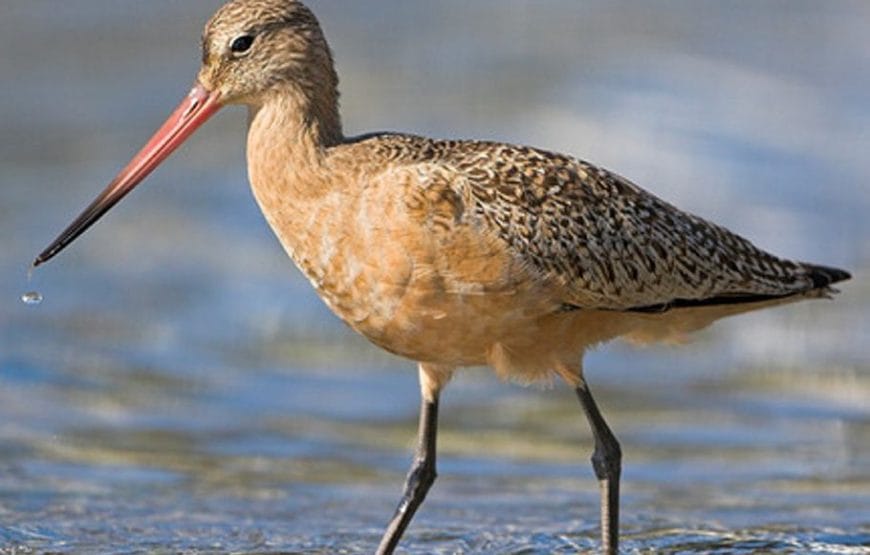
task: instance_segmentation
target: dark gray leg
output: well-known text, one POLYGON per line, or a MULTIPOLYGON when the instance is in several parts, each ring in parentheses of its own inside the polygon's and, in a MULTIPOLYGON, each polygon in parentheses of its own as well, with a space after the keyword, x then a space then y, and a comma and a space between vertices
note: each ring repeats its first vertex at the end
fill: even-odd
POLYGON ((603 418, 584 380, 575 390, 593 433, 595 449, 591 459, 601 490, 601 518, 602 552, 609 555, 618 553, 619 511, 619 483, 621 471, 621 447, 603 418))
POLYGON ((418 443, 415 453, 414 460, 406 480, 403 496, 394 515, 391 520, 377 550, 377 555, 387 555, 392 554, 402 535, 436 478, 436 444, 437 426, 438 400, 436 396, 433 401, 428 401, 424 398, 421 408, 418 437, 418 443))

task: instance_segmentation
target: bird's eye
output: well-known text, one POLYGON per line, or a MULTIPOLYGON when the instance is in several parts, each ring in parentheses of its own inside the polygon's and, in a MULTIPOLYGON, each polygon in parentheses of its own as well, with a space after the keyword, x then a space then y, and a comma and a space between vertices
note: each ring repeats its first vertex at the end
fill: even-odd
POLYGON ((242 54, 247 52, 251 47, 254 41, 254 37, 251 35, 243 35, 234 39, 230 45, 230 50, 235 54, 242 54))

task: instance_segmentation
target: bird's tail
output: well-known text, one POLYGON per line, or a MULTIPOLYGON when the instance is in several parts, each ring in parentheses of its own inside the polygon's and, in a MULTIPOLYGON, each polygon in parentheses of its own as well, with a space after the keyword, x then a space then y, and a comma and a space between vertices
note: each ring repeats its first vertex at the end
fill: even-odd
POLYGON ((832 284, 851 279, 851 273, 841 269, 805 263, 803 265, 806 270, 808 276, 812 281, 812 289, 824 289, 830 287, 832 284))

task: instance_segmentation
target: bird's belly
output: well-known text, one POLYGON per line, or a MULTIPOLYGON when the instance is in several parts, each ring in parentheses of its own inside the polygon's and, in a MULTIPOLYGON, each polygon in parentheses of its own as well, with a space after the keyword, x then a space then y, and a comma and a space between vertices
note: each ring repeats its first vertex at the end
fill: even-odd
POLYGON ((493 345, 504 341, 518 329, 531 330, 536 319, 559 310, 560 305, 546 289, 516 272, 500 269, 497 280, 484 273, 469 272, 460 280, 454 271, 441 271, 405 250, 378 251, 372 260, 365 255, 374 252, 371 248, 367 251, 345 251, 329 260, 327 265, 311 264, 312 260, 294 256, 297 263, 329 308, 356 331, 389 352, 418 361, 460 366, 486 364, 493 345))
POLYGON ((290 217, 280 211, 288 206, 260 190, 258 198, 270 223, 289 254, 333 312, 354 329, 385 350, 417 361, 462 366, 491 363, 494 345, 517 342, 509 338, 520 330, 529 335, 539 319, 560 309, 557 292, 526 273, 497 240, 466 227, 439 234, 413 220, 403 210, 388 210, 388 203, 362 197, 350 202, 340 194, 328 195, 307 206, 298 201, 291 207, 299 212, 290 217))
POLYGON ((659 321, 667 316, 592 310, 565 311, 558 288, 529 276, 520 268, 497 262, 497 257, 486 258, 494 266, 485 272, 478 268, 461 271, 461 264, 431 264, 407 250, 350 249, 323 244, 317 253, 334 253, 331 257, 308 257, 288 248, 297 264, 331 310, 352 328, 383 349, 412 360, 456 367, 489 364, 501 377, 528 382, 549 378, 555 370, 578 366, 582 354, 588 347, 626 334, 639 333, 641 341, 662 340, 656 334, 668 335, 685 327, 679 322, 659 321))
POLYGON ((512 291, 477 293, 437 290, 411 285, 395 296, 372 295, 368 305, 370 309, 360 319, 358 311, 345 312, 340 306, 332 306, 339 316, 345 319, 354 329, 385 350, 418 361, 458 366, 487 364, 494 345, 505 342, 519 329, 531 330, 542 314, 552 310, 551 303, 541 295, 526 291, 512 291))

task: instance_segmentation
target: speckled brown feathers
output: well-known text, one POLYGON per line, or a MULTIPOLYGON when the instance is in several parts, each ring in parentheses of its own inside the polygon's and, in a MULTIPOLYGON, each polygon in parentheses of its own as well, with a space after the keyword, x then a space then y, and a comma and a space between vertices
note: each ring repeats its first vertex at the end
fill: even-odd
MULTIPOLYGON (((822 272, 818 267, 776 258, 722 227, 682 211, 615 174, 578 159, 527 147, 476 141, 438 141, 407 135, 385 135, 371 139, 371 150, 386 163, 419 165, 437 173, 450 184, 437 193, 454 204, 455 224, 473 225, 482 231, 494 231, 539 278, 566 288, 565 304, 579 308, 626 309, 679 306, 687 301, 745 302, 806 292, 846 278, 835 271, 822 272)), ((424 180, 421 187, 432 186, 424 180)))
POLYGON ((587 347, 619 337, 640 341, 675 340, 724 316, 805 297, 827 295, 829 284, 849 277, 847 273, 778 259, 728 231, 678 209, 616 175, 574 158, 526 147, 478 141, 441 141, 401 134, 378 134, 346 139, 341 132, 336 78, 330 50, 312 13, 298 2, 287 0, 233 0, 210 21, 204 36, 204 65, 199 78, 207 88, 217 88, 226 101, 249 105, 248 167, 254 195, 283 246, 335 314, 382 348, 441 370, 431 383, 443 383, 453 367, 488 363, 503 377, 525 381, 558 374, 575 384, 580 378, 580 360, 587 347), (250 52, 239 55, 228 46, 241 33, 255 38, 250 52))
POLYGON ((195 86, 145 146, 94 201, 33 263, 38 266, 58 253, 128 193, 224 104, 241 104, 249 107, 248 168, 253 194, 283 247, 325 302, 345 323, 383 349, 418 362, 422 402, 418 445, 400 503, 377 549, 377 555, 391 555, 434 480, 439 393, 459 367, 489 364, 502 378, 526 382, 560 377, 573 387, 590 425, 595 445, 592 462, 601 487, 601 552, 618 554, 620 448, 583 378, 582 357, 590 347, 619 337, 636 342, 675 341, 725 316, 832 293, 831 284, 849 278, 845 271, 779 259, 723 228, 678 209, 615 174, 575 158, 531 148, 490 142, 433 140, 410 135, 384 133, 348 138, 343 135, 338 103, 338 81, 329 47, 313 12, 295 0, 231 0, 209 22, 203 35, 202 65, 195 86))
POLYGON ((206 25, 202 38, 202 52, 203 64, 197 80, 211 90, 219 91, 223 102, 243 104, 255 109, 276 96, 291 96, 296 110, 305 116, 308 125, 322 144, 334 144, 342 139, 341 121, 338 112, 338 78, 334 67, 332 54, 317 19, 311 10, 301 3, 293 0, 235 0, 221 7, 206 25), (231 46, 234 40, 245 35, 252 39, 251 49, 241 53, 233 52, 231 46))

